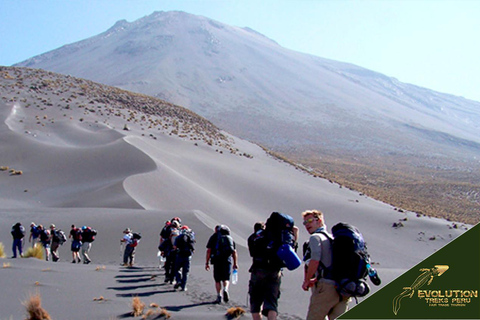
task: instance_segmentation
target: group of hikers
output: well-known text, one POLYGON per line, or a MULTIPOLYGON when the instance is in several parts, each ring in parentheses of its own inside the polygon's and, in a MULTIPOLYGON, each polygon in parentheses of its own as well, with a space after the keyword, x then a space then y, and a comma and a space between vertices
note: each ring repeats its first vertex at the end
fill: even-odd
MULTIPOLYGON (((363 238, 358 229, 351 225, 340 223, 334 226, 331 235, 327 230, 323 213, 318 210, 307 210, 302 213, 303 224, 310 237, 303 247, 303 260, 305 265, 302 289, 312 291, 306 320, 321 319, 335 319, 346 311, 351 298, 362 297, 369 293, 369 287, 365 280, 368 275, 375 285, 380 285, 380 280, 376 272, 370 265, 369 258, 363 238)), ((293 270, 301 265, 301 260, 297 254, 299 229, 294 224, 293 218, 285 214, 273 212, 265 222, 255 222, 253 233, 248 237, 247 244, 252 261, 248 291, 250 308, 253 320, 259 320, 264 316, 271 320, 277 319, 282 273, 284 269, 293 270)), ((181 218, 175 217, 166 222, 160 233, 159 255, 164 263, 161 267, 165 269, 165 282, 175 283, 174 288, 185 291, 189 272, 191 258, 195 250, 195 233, 187 226, 182 224, 181 218)), ((205 270, 209 271, 212 266, 217 297, 215 303, 228 302, 230 298, 229 289, 230 279, 235 284, 238 259, 235 242, 231 236, 229 226, 217 224, 206 245, 205 270)), ((133 265, 133 259, 127 264, 128 255, 126 247, 123 265, 133 265)), ((131 232, 128 228, 125 232, 128 239, 134 238, 131 232)))
MULTIPOLYGON (((51 224, 49 229, 40 224, 38 225, 33 222, 30 225, 30 235, 28 240, 32 247, 39 246, 43 247, 46 261, 49 261, 51 256, 52 261, 57 262, 60 258, 58 249, 67 241, 67 236, 63 230, 56 228, 55 224, 51 224)), ((92 244, 97 234, 96 230, 86 226, 79 228, 72 224, 68 237, 71 241, 72 263, 81 263, 83 257, 83 263, 88 265, 92 261, 89 256, 92 244)), ((23 257, 24 245, 26 231, 24 226, 19 221, 12 226, 11 232, 13 239, 13 243, 12 248, 13 254, 12 258, 17 258, 17 250, 20 257, 23 257)))
MULTIPOLYGON (((362 235, 356 227, 338 222, 332 229, 332 234, 327 231, 324 215, 320 210, 307 210, 302 213, 303 224, 310 237, 303 247, 304 277, 301 288, 306 291, 311 290, 311 297, 306 319, 335 319, 347 310, 350 299, 364 296, 369 293, 369 287, 365 280, 369 276, 374 285, 380 285, 380 280, 376 272, 371 266, 362 235)), ((248 249, 252 260, 248 290, 250 309, 253 320, 258 320, 265 316, 269 320, 277 319, 282 272, 286 269, 293 270, 299 267, 302 262, 297 254, 299 230, 291 216, 274 211, 265 222, 254 223, 253 232, 247 239, 248 249)), ((160 233, 159 249, 160 267, 165 269, 165 283, 175 284, 174 288, 186 292, 191 260, 195 250, 195 233, 187 225, 183 225, 179 216, 166 221, 160 233)), ((217 297, 215 303, 230 301, 229 287, 231 279, 234 284, 238 261, 236 245, 231 235, 230 228, 225 225, 217 225, 206 245, 205 270, 209 271, 213 266, 213 275, 217 297)), ((52 224, 49 231, 32 223, 29 241, 33 244, 37 241, 44 245, 47 261, 51 252, 53 261, 58 261, 58 246, 66 241, 65 234, 52 224)), ((79 253, 81 247, 84 264, 91 262, 88 253, 96 234, 95 230, 86 226, 77 229, 73 224, 69 236, 72 240, 72 262, 82 262, 79 253)), ((121 243, 123 247, 123 266, 133 267, 136 248, 141 238, 139 234, 126 227, 121 243)), ((22 246, 25 230, 21 224, 17 222, 12 228, 14 259, 17 249, 22 256, 22 246)))

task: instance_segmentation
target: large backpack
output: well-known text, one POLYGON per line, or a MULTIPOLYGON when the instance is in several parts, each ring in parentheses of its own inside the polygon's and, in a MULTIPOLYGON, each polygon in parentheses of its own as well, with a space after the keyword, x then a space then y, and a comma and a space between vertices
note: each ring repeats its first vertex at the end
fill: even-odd
MULTIPOLYGON (((332 264, 330 268, 323 268, 327 270, 325 277, 336 281, 337 290, 342 297, 362 297, 366 295, 370 292, 370 288, 366 281, 368 274, 368 269, 370 266, 370 259, 364 239, 360 231, 354 226, 344 223, 338 223, 332 227, 332 231, 333 239, 326 233, 321 232, 326 235, 331 242, 332 250, 332 264)), ((377 285, 380 283, 373 283, 377 285)))
POLYGON ((293 231, 294 221, 291 216, 277 212, 273 212, 267 220, 265 226, 265 230, 259 230, 253 237, 249 248, 255 264, 262 267, 273 269, 278 269, 286 267, 290 270, 296 269, 301 263, 301 261, 293 250, 296 245, 293 231))
POLYGON ((53 242, 57 242, 61 245, 63 245, 67 240, 66 234, 61 230, 59 228, 58 230, 54 230, 52 236, 52 240, 53 242))
POLYGON ((177 247, 178 253, 181 256, 185 257, 190 256, 193 254, 195 241, 194 232, 191 230, 182 230, 175 240, 175 246, 177 247))
POLYGON ((213 249, 213 259, 226 259, 231 256, 235 249, 233 239, 230 235, 230 229, 225 225, 220 225, 217 229, 216 233, 217 235, 217 240, 215 246, 213 249))
POLYGON ((91 228, 92 227, 87 227, 82 233, 82 238, 83 242, 88 242, 90 243, 94 241, 95 239, 96 234, 97 236, 97 232, 96 230, 91 228))
POLYGON ((25 231, 24 227, 20 224, 16 223, 12 228, 11 231, 12 236, 17 239, 22 239, 25 235, 25 231))

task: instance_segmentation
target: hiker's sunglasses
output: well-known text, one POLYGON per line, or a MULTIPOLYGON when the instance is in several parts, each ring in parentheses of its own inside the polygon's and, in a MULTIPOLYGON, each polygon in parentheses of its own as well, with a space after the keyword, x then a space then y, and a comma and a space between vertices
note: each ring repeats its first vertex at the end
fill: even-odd
POLYGON ((307 219, 303 221, 303 225, 306 225, 313 222, 314 221, 318 221, 318 219, 314 218, 311 218, 307 219))

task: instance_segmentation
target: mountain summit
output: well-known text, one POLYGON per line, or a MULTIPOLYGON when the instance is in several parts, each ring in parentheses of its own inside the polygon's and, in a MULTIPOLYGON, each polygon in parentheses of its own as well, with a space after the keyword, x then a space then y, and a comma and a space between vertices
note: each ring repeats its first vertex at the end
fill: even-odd
POLYGON ((397 150, 403 145, 427 144, 438 135, 479 142, 480 103, 406 84, 378 73, 352 65, 316 57, 285 49, 272 40, 250 29, 234 27, 203 17, 181 12, 157 12, 133 22, 120 21, 104 33, 30 59, 17 65, 44 69, 88 79, 161 98, 186 107, 204 116, 233 133, 273 147, 308 144, 325 145, 329 148, 370 152, 373 147, 379 152, 397 150))
MULTIPOLYGON (((300 53, 284 48, 272 40, 248 28, 235 27, 203 17, 181 12, 157 12, 133 22, 120 21, 103 33, 32 58, 16 65, 43 69, 84 78, 157 97, 188 108, 233 134, 264 145, 299 161, 314 157, 336 161, 341 158, 344 163, 360 162, 377 170, 378 165, 408 162, 408 167, 393 169, 403 172, 419 167, 436 168, 473 171, 470 162, 477 166, 480 155, 480 103, 455 96, 404 83, 385 75, 353 65, 300 53), (457 168, 457 163, 469 162, 468 168, 457 168)), ((315 163, 303 161, 315 167, 315 163)))

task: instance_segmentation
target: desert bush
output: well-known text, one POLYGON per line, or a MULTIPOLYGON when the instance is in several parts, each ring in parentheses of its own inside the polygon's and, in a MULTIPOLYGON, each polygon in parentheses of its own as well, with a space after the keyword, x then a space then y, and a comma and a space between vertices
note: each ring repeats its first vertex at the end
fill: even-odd
POLYGON ((239 307, 231 307, 233 308, 229 308, 226 313, 227 319, 236 319, 243 315, 246 311, 243 308, 239 307))
POLYGON ((41 303, 41 297, 39 293, 35 293, 37 294, 30 295, 30 296, 27 300, 22 303, 25 307, 28 314, 28 316, 27 320, 51 320, 50 316, 46 310, 42 308, 41 303))
POLYGON ((42 244, 36 243, 33 248, 29 248, 24 255, 24 257, 29 258, 33 257, 38 259, 43 260, 44 257, 43 250, 44 252, 42 244))
POLYGON ((166 309, 162 308, 158 310, 153 310, 151 309, 147 311, 145 315, 142 316, 142 319, 146 320, 151 319, 168 319, 172 316, 171 315, 166 309))
POLYGON ((132 302, 132 310, 133 308, 132 315, 135 317, 137 317, 143 314, 145 306, 145 303, 142 302, 139 297, 133 297, 132 302))
POLYGON ((5 250, 3 243, 0 243, 0 258, 4 258, 6 257, 5 250))

